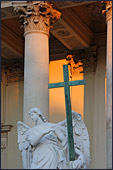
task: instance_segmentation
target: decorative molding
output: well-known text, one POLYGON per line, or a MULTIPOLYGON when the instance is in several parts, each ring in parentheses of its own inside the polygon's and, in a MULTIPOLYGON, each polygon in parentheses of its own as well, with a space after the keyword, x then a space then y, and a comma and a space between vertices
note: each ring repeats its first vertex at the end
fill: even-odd
MULTIPOLYGON (((1 20, 13 18, 20 16, 16 14, 15 14, 13 10, 13 6, 12 8, 11 4, 9 4, 8 7, 3 7, 1 9, 1 20)), ((5 4, 3 5, 5 6, 5 4)), ((3 1, 2 0, 2 2, 3 2, 3 1)))
POLYGON ((103 7, 102 14, 105 14, 106 12, 106 21, 108 22, 112 17, 112 1, 102 1, 103 7))
POLYGON ((89 47, 91 43, 93 34, 92 32, 82 21, 74 12, 72 9, 64 9, 62 12, 62 16, 53 26, 53 30, 52 28, 51 33, 69 49, 72 50, 77 49, 81 49, 85 47, 89 47), (70 19, 71 17, 71 21, 70 19))
POLYGON ((23 6, 23 3, 13 2, 14 10, 17 13, 21 13, 20 18, 22 23, 24 27, 24 31, 25 33, 32 30, 38 30, 45 31, 48 35, 49 33, 49 31, 54 22, 58 20, 60 18, 61 14, 61 13, 54 9, 53 10, 52 4, 46 1, 26 1, 26 6, 23 6))
POLYGON ((21 61, 17 60, 16 61, 12 63, 6 64, 5 64, 4 68, 5 66, 5 71, 7 78, 7 83, 11 83, 15 82, 24 81, 24 61, 22 60, 23 61, 19 60, 21 61))
POLYGON ((2 133, 7 132, 9 132, 13 126, 11 125, 1 124, 1 131, 2 133))
POLYGON ((106 1, 106 19, 107 23, 111 18, 112 20, 112 1, 106 1))
POLYGON ((105 22, 105 16, 102 15, 102 6, 101 2, 97 2, 95 3, 94 3, 86 5, 86 8, 89 13, 89 15, 91 15, 92 20, 92 24, 91 29, 95 34, 96 32, 96 30, 98 26, 98 23, 102 23, 105 22))
POLYGON ((12 125, 9 125, 1 124, 1 149, 6 149, 8 140, 8 132, 11 131, 12 125))
POLYGON ((85 73, 89 73, 94 72, 96 71, 97 63, 97 52, 96 47, 91 47, 93 48, 89 48, 76 51, 67 51, 67 55, 66 59, 68 60, 68 64, 70 65, 71 76, 76 76, 76 74, 85 73))
POLYGON ((3 137, 2 135, 1 138, 1 149, 6 149, 7 145, 7 136, 3 137))

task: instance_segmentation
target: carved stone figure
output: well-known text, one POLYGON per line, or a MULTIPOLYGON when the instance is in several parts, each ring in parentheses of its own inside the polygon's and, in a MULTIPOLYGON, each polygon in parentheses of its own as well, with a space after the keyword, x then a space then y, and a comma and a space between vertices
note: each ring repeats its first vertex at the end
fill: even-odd
POLYGON ((50 123, 46 121, 46 119, 38 108, 32 108, 29 113, 30 117, 32 118, 35 123, 35 127, 30 127, 25 124, 24 123, 19 121, 17 124, 19 150, 21 151, 23 164, 23 168, 26 169, 84 169, 88 168, 89 163, 90 159, 89 142, 89 138, 88 134, 87 129, 80 115, 80 114, 77 113, 73 111, 72 110, 73 128, 75 152, 75 161, 69 161, 68 152, 67 124, 66 120, 63 121, 56 124, 50 123))

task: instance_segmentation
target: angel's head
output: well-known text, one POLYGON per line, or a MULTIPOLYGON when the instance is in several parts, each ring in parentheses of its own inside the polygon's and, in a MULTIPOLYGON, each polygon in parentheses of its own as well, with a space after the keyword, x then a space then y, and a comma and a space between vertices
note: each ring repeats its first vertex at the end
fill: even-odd
POLYGON ((32 120, 36 123, 38 123, 39 119, 40 119, 44 122, 46 122, 46 119, 40 110, 41 109, 34 107, 36 108, 31 108, 30 112, 29 113, 30 116, 32 120))

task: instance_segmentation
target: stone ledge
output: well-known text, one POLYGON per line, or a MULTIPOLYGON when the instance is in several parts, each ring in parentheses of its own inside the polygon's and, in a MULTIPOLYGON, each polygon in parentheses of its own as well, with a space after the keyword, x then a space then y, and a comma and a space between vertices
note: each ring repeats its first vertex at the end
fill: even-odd
POLYGON ((12 130, 10 129, 14 126, 10 125, 1 124, 1 133, 8 132, 12 130))

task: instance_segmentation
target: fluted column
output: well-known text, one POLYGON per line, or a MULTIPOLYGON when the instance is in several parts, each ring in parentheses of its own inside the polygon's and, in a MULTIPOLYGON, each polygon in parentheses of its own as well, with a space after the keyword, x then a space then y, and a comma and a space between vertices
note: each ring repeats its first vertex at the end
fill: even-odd
POLYGON ((22 23, 24 27, 25 45, 24 76, 24 105, 23 116, 23 120, 26 124, 31 125, 31 119, 30 119, 28 114, 29 110, 33 107, 37 107, 40 109, 47 119, 49 119, 49 93, 48 89, 49 77, 49 33, 51 26, 55 21, 55 20, 59 19, 61 14, 59 12, 52 8, 52 5, 47 2, 43 1, 28 1, 24 6, 19 4, 19 6, 15 5, 15 11, 18 12, 22 12, 22 14, 20 17, 22 21, 22 23))
POLYGON ((106 103, 106 129, 107 127, 106 134, 107 151, 107 169, 111 169, 112 167, 112 1, 104 1, 104 4, 106 4, 106 8, 103 12, 103 13, 106 12, 107 31, 107 51, 106 62, 107 66, 106 64, 107 78, 107 85, 106 100, 107 98, 106 103))

